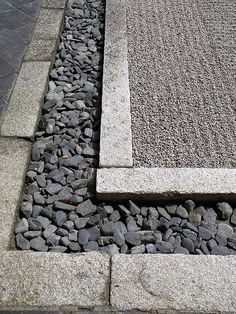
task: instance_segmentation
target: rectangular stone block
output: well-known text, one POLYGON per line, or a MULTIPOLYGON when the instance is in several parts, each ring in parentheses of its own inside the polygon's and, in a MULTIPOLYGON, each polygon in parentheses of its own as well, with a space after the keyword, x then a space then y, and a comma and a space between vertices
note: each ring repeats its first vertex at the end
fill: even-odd
POLYGON ((1 138, 0 141, 0 210, 0 251, 8 250, 12 238, 15 221, 16 212, 18 208, 19 203, 21 199, 21 194, 24 182, 25 174, 28 165, 28 161, 31 149, 31 145, 29 142, 22 140, 9 139, 5 138, 1 138))
POLYGON ((209 168, 111 168, 109 169, 98 169, 97 174, 97 181, 96 190, 98 198, 104 200, 138 199, 143 200, 174 200, 176 201, 190 198, 194 200, 207 201, 216 201, 226 199, 230 201, 236 201, 236 169, 231 169, 221 168, 217 169, 209 168))
POLYGON ((122 255, 115 255, 112 259, 111 290, 111 304, 114 310, 124 311, 131 310, 149 311, 163 313, 236 313, 236 256, 209 256, 163 255, 159 254, 157 255, 138 255, 134 256, 122 255))
POLYGON ((42 102, 46 91, 50 66, 50 62, 26 62, 23 63, 9 102, 0 127, 0 134, 3 136, 33 138, 38 121, 40 117, 41 107, 42 102))
POLYGON ((25 61, 52 61, 54 58, 57 49, 58 41, 59 40, 53 39, 46 40, 38 39, 33 36, 32 40, 29 44, 25 57, 24 56, 25 61))
POLYGON ((39 253, 7 252, 2 252, 0 255, 0 307, 48 307, 75 306, 83 308, 91 308, 97 306, 107 306, 109 302, 109 281, 110 259, 108 255, 99 253, 74 254, 72 255, 56 253, 39 253))
POLYGON ((132 141, 131 126, 130 103, 129 81, 128 74, 127 48, 126 27, 126 15, 125 0, 111 0, 106 2, 106 15, 105 38, 104 60, 103 79, 102 113, 101 120, 100 149, 100 157, 99 159, 100 167, 131 167, 133 163, 132 156, 132 141))
POLYGON ((64 8, 66 5, 67 0, 43 0, 42 7, 47 8, 64 8))
POLYGON ((38 39, 45 39, 43 40, 49 39, 53 39, 53 38, 57 39, 60 33, 64 14, 64 9, 56 9, 58 10, 47 8, 42 8, 40 11, 36 25, 34 31, 34 37, 38 39))

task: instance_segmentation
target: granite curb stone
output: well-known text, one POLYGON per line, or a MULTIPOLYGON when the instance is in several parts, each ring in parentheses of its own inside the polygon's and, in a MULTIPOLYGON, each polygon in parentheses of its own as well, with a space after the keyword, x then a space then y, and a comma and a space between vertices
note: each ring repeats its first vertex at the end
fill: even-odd
POLYGON ((131 126, 130 103, 127 53, 126 24, 126 13, 125 0, 111 0, 106 2, 106 13, 105 40, 104 57, 103 80, 102 105, 100 145, 100 167, 130 167, 133 165, 132 154, 132 141, 131 126))
POLYGON ((47 39, 57 39, 60 33, 61 28, 64 14, 64 9, 41 8, 36 25, 34 32, 33 38, 42 39, 46 40, 47 39))
POLYGON ((65 8, 67 1, 68 0, 43 0, 42 5, 40 5, 44 8, 65 8))
POLYGON ((88 308, 103 306, 107 306, 109 302, 110 259, 107 254, 97 253, 92 253, 68 255, 57 253, 33 253, 11 252, 1 252, 0 257, 1 261, 0 266, 0 307, 14 307, 18 306, 31 307, 47 307, 74 306, 88 308))
POLYGON ((58 43, 58 40, 54 39, 45 40, 41 39, 33 38, 28 47, 24 60, 27 61, 51 61, 56 51, 58 43))
POLYGON ((30 155, 31 145, 28 141, 12 139, 2 138, 0 140, 0 197, 1 201, 0 214, 0 251, 7 250, 9 247, 11 239, 13 235, 13 231, 15 222, 15 217, 18 206, 21 199, 22 186, 25 178, 25 174, 28 164, 29 157, 30 155))
POLYGON ((118 311, 126 310, 155 311, 167 313, 173 311, 192 313, 190 312, 199 313, 236 313, 236 258, 232 256, 227 257, 211 256, 188 256, 180 255, 176 256, 170 255, 138 255, 134 256, 122 255, 112 256, 111 292, 111 306, 118 311))
POLYGON ((96 192, 99 200, 110 200, 131 199, 154 200, 158 197, 158 201, 165 200, 179 200, 189 198, 196 200, 205 201, 209 200, 214 201, 224 199, 236 201, 236 170, 232 169, 188 168, 114 168, 106 169, 104 168, 97 171, 97 179, 96 192))
POLYGON ((40 118, 41 106, 46 88, 47 88, 48 76, 50 68, 50 62, 26 62, 23 63, 18 77, 8 106, 1 124, 0 131, 1 136, 5 136, 29 138, 33 138, 35 130, 37 126, 39 118, 40 118))
POLYGON ((55 55, 63 22, 64 11, 66 6, 66 0, 57 1, 53 1, 43 1, 39 15, 34 32, 28 47, 25 57, 25 61, 52 61, 55 55))

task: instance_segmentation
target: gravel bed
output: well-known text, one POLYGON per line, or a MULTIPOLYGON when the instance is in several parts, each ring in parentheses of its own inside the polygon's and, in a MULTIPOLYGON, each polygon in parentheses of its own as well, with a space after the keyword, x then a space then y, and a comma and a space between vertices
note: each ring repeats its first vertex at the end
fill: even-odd
POLYGON ((15 230, 17 248, 24 250, 63 252, 73 252, 104 251, 110 254, 123 253, 139 254, 144 253, 217 254, 221 255, 236 254, 236 211, 226 201, 212 206, 201 206, 188 199, 183 204, 147 205, 138 205, 131 201, 124 204, 97 204, 95 196, 95 176, 98 163, 101 97, 105 0, 69 0, 64 27, 54 67, 50 74, 49 88, 43 107, 43 114, 32 150, 31 160, 26 178, 26 182, 20 214, 15 230))

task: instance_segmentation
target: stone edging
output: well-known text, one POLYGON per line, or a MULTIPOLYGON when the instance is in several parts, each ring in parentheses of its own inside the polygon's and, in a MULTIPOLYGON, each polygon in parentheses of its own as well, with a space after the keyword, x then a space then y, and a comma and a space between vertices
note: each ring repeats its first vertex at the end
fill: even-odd
POLYGON ((129 167, 133 166, 132 153, 131 116, 130 111, 130 103, 129 84, 128 71, 126 25, 126 11, 125 0, 106 0, 106 14, 105 37, 104 59, 103 78, 102 109, 100 139, 100 167, 129 167))
POLYGON ((127 55, 128 51, 127 35, 126 6, 126 0, 108 0, 106 4, 106 18, 103 86, 102 110, 101 129, 100 152, 100 168, 97 172, 97 180, 96 191, 98 199, 103 200, 114 200, 135 199, 150 200, 154 199, 163 200, 180 200, 186 198, 190 198, 203 201, 215 201, 224 199, 236 201, 236 170, 223 168, 216 169, 208 168, 129 168, 133 166, 132 153, 132 142, 131 123, 130 98, 127 55))
POLYGON ((8 105, 3 115, 0 127, 0 171, 0 195, 1 201, 0 216, 0 251, 8 250, 10 246, 15 222, 15 218, 22 195, 22 188, 24 183, 25 175, 31 150, 31 144, 29 140, 33 139, 40 115, 42 103, 48 86, 48 75, 55 56, 60 33, 63 24, 64 11, 68 0, 59 0, 55 1, 43 0, 29 45, 25 56, 8 105))
POLYGON ((0 138, 0 197, 1 201, 0 212, 0 251, 3 251, 9 249, 10 241, 13 237, 13 232, 15 221, 16 212, 17 212, 24 182, 25 178, 25 172, 28 166, 28 162, 31 148, 31 144, 27 141, 19 139, 20 140, 5 138, 0 138))
POLYGON ((8 105, 1 121, 0 135, 6 137, 20 137, 32 139, 34 136, 41 110, 42 103, 47 87, 49 71, 55 56, 57 45, 63 22, 64 12, 66 5, 66 0, 61 0, 54 2, 55 9, 49 1, 43 1, 36 23, 32 37, 30 42, 15 85, 8 105))
POLYGON ((225 198, 230 201, 236 201, 236 169, 221 169, 199 168, 116 168, 104 169, 106 168, 97 170, 97 197, 102 200, 120 200, 129 199, 154 200, 158 198, 159 201, 164 200, 182 200, 188 198, 195 200, 206 201, 217 200, 221 200, 225 198))
POLYGON ((95 252, 69 255, 60 253, 10 252, 1 252, 0 257, 0 309, 16 308, 57 308, 70 310, 74 309, 74 313, 79 313, 78 308, 91 309, 100 313, 135 310, 151 312, 166 313, 236 313, 236 257, 232 256, 224 257, 220 256, 168 255, 159 254, 151 255, 116 255, 110 258, 107 254, 95 252))

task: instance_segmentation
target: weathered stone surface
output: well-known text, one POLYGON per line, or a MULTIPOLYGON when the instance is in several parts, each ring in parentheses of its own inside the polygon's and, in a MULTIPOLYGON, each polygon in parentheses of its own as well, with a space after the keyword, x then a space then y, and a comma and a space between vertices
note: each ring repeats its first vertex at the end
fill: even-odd
POLYGON ((43 0, 42 7, 49 8, 64 8, 66 6, 66 2, 68 1, 64 0, 43 0))
POLYGON ((129 199, 133 199, 152 200, 158 198, 160 200, 177 200, 191 197, 192 199, 204 201, 209 199, 216 200, 223 196, 229 200, 236 200, 236 169, 188 168, 110 168, 108 169, 98 169, 97 174, 97 187, 96 185, 97 196, 100 200, 129 199), (228 188, 230 186, 230 192, 228 188))
POLYGON ((40 10, 40 12, 36 26, 34 32, 34 37, 38 39, 47 39, 58 38, 60 31, 61 28, 64 11, 63 9, 56 10, 47 8, 44 8, 40 10))
POLYGON ((48 40, 38 39, 33 37, 28 47, 27 52, 25 56, 25 61, 50 61, 53 57, 54 52, 56 51, 57 45, 57 41, 56 39, 52 39, 48 40))
POLYGON ((0 134, 3 136, 13 136, 18 137, 33 138, 39 115, 41 109, 41 105, 46 87, 48 74, 50 66, 50 62, 27 62, 23 63, 11 97, 0 128, 0 134))
POLYGON ((109 277, 109 258, 106 254, 96 253, 91 253, 71 255, 56 253, 33 253, 11 252, 2 252, 0 255, 0 293, 1 297, 0 302, 0 307, 29 306, 45 307, 69 305, 86 308, 86 307, 103 306, 108 305, 109 277))
POLYGON ((236 310, 236 261, 235 257, 177 255, 138 255, 134 256, 122 255, 112 257, 112 266, 111 305, 117 310, 123 311, 131 310, 167 312, 175 311, 187 313, 191 312, 202 313, 229 312, 234 313, 236 310))
POLYGON ((128 71, 127 49, 126 26, 126 9, 124 0, 119 1, 111 0, 106 8, 106 32, 104 56, 103 89, 102 110, 100 144, 100 158, 99 162, 101 167, 131 167, 133 163, 132 154, 131 114, 130 113, 130 97, 128 71))
POLYGON ((31 144, 23 140, 7 139, 2 138, 0 141, 0 198, 1 202, 0 211, 0 251, 8 249, 14 227, 15 217, 16 210, 17 210, 21 195, 21 191, 30 152, 31 144))

